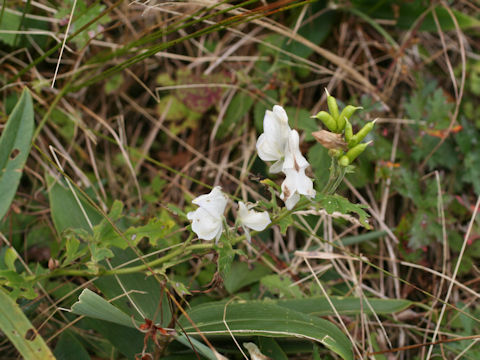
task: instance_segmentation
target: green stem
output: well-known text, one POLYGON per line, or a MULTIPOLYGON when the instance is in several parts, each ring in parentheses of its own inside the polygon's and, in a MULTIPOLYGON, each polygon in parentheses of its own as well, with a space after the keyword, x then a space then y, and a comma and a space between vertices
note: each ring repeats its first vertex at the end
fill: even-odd
MULTIPOLYGON (((194 252, 210 251, 214 246, 214 242, 194 244, 191 244, 187 241, 184 245, 179 247, 165 255, 159 258, 139 265, 107 270, 105 269, 99 269, 96 273, 85 269, 60 269, 54 270, 48 273, 37 276, 30 276, 25 279, 31 281, 36 281, 43 279, 64 276, 99 277, 99 276, 118 275, 145 272, 168 262, 171 260, 181 256, 182 258, 194 252)), ((295 211, 301 210, 309 205, 309 200, 305 198, 299 202, 295 208, 291 210, 283 209, 280 212, 267 227, 267 229, 278 223, 284 218, 288 216, 295 211)), ((244 240, 246 235, 242 235, 231 239, 231 244, 234 245, 244 240)), ((254 231, 250 234, 253 236, 259 233, 258 231, 254 231)))
POLYGON ((335 181, 329 190, 327 194, 326 192, 327 195, 332 195, 337 189, 343 180, 346 173, 346 167, 341 166, 337 166, 338 172, 338 174, 335 181))

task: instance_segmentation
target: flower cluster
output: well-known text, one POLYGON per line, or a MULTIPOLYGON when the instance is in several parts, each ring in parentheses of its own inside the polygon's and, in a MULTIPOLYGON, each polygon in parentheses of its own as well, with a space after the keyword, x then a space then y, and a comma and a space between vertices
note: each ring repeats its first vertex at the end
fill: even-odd
MULTIPOLYGON (((256 145, 259 157, 265 161, 275 161, 268 171, 275 173, 283 172, 286 176, 281 186, 282 192, 280 196, 288 210, 293 209, 302 195, 312 198, 317 194, 313 188, 313 181, 304 172, 310 165, 301 152, 299 146, 299 133, 289 127, 287 114, 281 106, 273 106, 273 111, 267 110, 264 119, 264 131, 258 139, 256 145)), ((225 221, 224 214, 228 199, 218 185, 208 194, 202 195, 192 200, 193 204, 198 205, 198 209, 187 214, 187 218, 192 222, 192 229, 200 239, 218 241, 223 233, 225 221)), ((243 228, 247 241, 251 240, 249 230, 262 231, 271 223, 269 215, 266 211, 260 212, 253 210, 254 204, 245 204, 241 200, 238 204, 238 215, 235 223, 243 228)))
POLYGON ((304 195, 311 198, 315 196, 315 192, 312 180, 304 173, 309 164, 305 157, 301 154, 299 146, 299 135, 297 131, 290 128, 288 124, 288 118, 286 112, 281 106, 275 105, 272 111, 267 110, 264 119, 264 131, 257 140, 257 151, 260 158, 265 161, 276 161, 270 168, 270 173, 277 173, 281 171, 285 174, 286 178, 282 184, 282 192, 280 196, 288 210, 292 209, 300 199, 300 195, 304 195))
MULTIPOLYGON (((224 229, 225 220, 224 215, 225 209, 229 198, 221 191, 221 187, 217 186, 208 194, 202 195, 194 199, 192 203, 199 206, 196 210, 187 214, 187 218, 192 221, 192 229, 200 239, 207 240, 219 240, 224 229)), ((268 212, 259 212, 252 210, 253 204, 244 204, 241 200, 238 204, 238 213, 237 222, 244 230, 247 240, 250 241, 250 236, 249 229, 260 231, 264 230, 271 222, 268 212)))

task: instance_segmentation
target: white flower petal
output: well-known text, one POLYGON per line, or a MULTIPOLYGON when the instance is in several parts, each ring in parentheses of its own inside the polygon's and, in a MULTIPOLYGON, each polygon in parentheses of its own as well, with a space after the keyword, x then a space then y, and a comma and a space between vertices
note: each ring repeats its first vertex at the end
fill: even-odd
POLYGON ((256 146, 259 157, 264 161, 274 161, 278 160, 283 156, 277 147, 275 142, 269 141, 265 133, 262 133, 258 139, 256 146))
POLYGON ((301 154, 299 146, 299 133, 295 130, 291 130, 289 133, 288 139, 285 150, 285 158, 283 166, 283 169, 294 169, 298 170, 308 168, 309 164, 305 157, 301 154))
MULTIPOLYGON (((264 131, 257 140, 256 148, 260 158, 265 161, 281 161, 285 155, 285 150, 290 130, 288 123, 288 118, 286 112, 281 106, 275 105, 273 111, 267 110, 265 114, 263 123, 264 131)), ((278 165, 273 168, 274 172, 278 172, 278 165)))
POLYGON ((191 203, 195 204, 209 212, 212 217, 221 218, 224 212, 228 199, 226 195, 221 191, 221 187, 217 186, 212 189, 212 191, 208 194, 202 195, 194 199, 191 203))
POLYGON ((278 105, 274 105, 273 110, 273 112, 278 119, 283 123, 288 125, 288 117, 286 112, 282 106, 278 105))
POLYGON ((189 212, 187 215, 187 218, 192 221, 192 229, 197 235, 200 239, 207 240, 211 240, 214 238, 219 239, 223 229, 222 219, 212 216, 205 208, 200 207, 193 212, 189 212))
POLYGON ((285 205, 288 211, 289 210, 290 210, 294 208, 294 207, 300 199, 300 195, 296 192, 285 200, 285 205))
POLYGON ((244 226, 256 231, 261 231, 265 229, 271 221, 268 212, 264 211, 265 212, 258 212, 253 210, 249 210, 245 204, 241 201, 237 204, 239 204, 239 212, 238 214, 240 223, 244 226))
POLYGON ((284 170, 286 177, 282 185, 282 193, 279 197, 284 201, 287 208, 289 211, 293 208, 300 198, 300 195, 304 195, 308 197, 314 197, 316 193, 313 188, 313 184, 312 180, 305 173, 305 169, 300 169, 298 172, 294 169, 286 169, 284 170))

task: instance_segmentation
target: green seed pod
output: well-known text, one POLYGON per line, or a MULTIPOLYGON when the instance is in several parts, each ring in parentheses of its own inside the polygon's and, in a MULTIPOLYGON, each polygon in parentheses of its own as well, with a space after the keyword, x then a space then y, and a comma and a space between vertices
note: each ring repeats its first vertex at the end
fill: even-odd
POLYGON ((344 167, 348 166, 350 163, 350 162, 347 156, 345 155, 343 155, 339 160, 339 164, 344 167))
POLYGON ((347 143, 350 142, 350 141, 353 136, 353 131, 352 126, 348 119, 349 118, 345 118, 346 123, 345 126, 345 139, 347 143))
POLYGON ((342 111, 340 114, 339 119, 344 119, 345 117, 348 121, 355 112, 356 110, 363 109, 362 107, 356 107, 351 105, 347 105, 342 111))
POLYGON ((348 151, 345 156, 348 159, 349 163, 352 163, 366 148, 371 142, 370 140, 370 142, 359 144, 355 146, 348 151))
POLYGON ((330 131, 335 132, 336 132, 337 128, 337 124, 333 117, 328 113, 325 111, 321 111, 314 116, 314 118, 316 118, 322 121, 322 122, 330 131))
MULTIPOLYGON (((331 116, 337 121, 338 121, 339 113, 338 106, 335 98, 329 94, 328 90, 326 88, 325 90, 327 94, 327 103, 331 116)), ((342 130, 344 129, 340 129, 340 131, 342 130)))
POLYGON ((351 140, 347 142, 350 148, 351 148, 360 143, 373 128, 376 121, 376 120, 369 122, 362 127, 356 134, 352 136, 351 140))

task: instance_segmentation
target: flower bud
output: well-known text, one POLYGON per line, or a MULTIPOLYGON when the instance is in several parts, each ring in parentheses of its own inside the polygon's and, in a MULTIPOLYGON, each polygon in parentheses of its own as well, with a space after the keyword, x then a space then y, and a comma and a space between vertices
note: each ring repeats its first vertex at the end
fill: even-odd
POLYGON ((314 116, 314 118, 316 118, 322 121, 322 122, 330 131, 335 132, 337 128, 337 124, 335 120, 330 114, 325 111, 321 111, 314 116))

